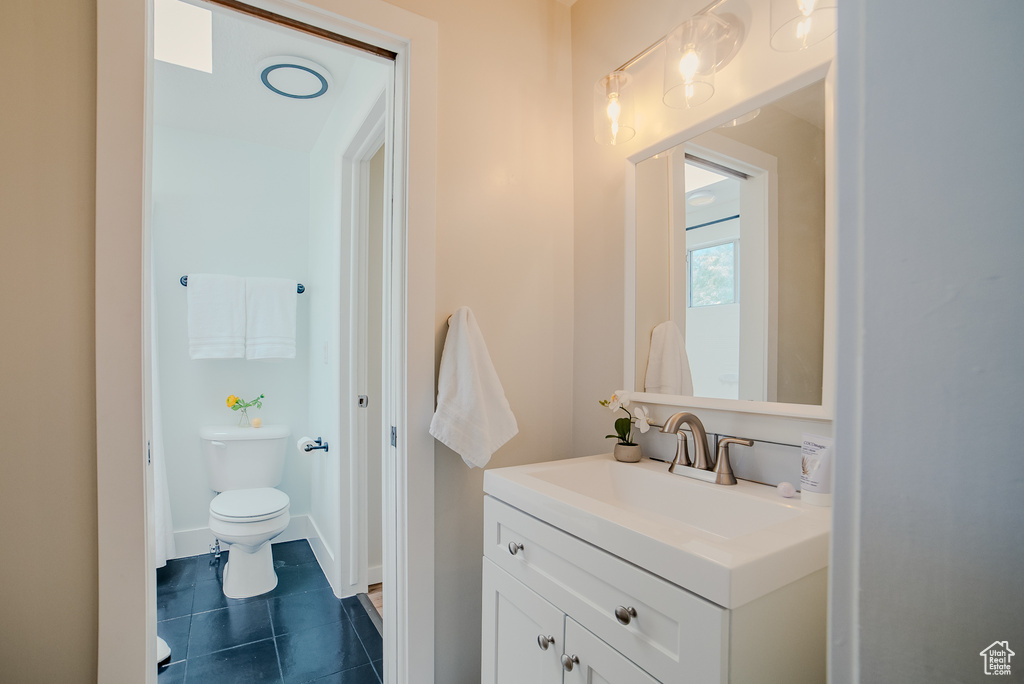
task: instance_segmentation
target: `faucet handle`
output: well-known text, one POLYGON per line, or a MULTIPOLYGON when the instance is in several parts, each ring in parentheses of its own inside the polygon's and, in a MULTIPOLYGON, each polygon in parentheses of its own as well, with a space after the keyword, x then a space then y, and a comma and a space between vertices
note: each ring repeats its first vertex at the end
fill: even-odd
POLYGON ((688 454, 688 447, 686 434, 681 431, 676 433, 677 441, 677 448, 675 456, 670 465, 668 472, 673 473, 678 464, 686 467, 690 467, 693 465, 688 454))
POLYGON ((716 474, 715 484, 736 485, 736 480, 731 467, 728 448, 730 444, 737 444, 745 446, 753 446, 753 441, 745 438, 726 437, 718 441, 717 456, 714 471, 716 474))

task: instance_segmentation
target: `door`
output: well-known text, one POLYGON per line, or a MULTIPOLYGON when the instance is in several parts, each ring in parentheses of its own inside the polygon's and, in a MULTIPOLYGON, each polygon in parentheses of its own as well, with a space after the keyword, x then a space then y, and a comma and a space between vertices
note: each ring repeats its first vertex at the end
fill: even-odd
POLYGON ((566 669, 563 684, 658 684, 660 683, 631 661, 567 616, 565 622, 565 639, 564 650, 567 658, 563 659, 566 669))
POLYGON ((563 671, 560 663, 563 635, 563 613, 485 557, 483 564, 482 657, 482 684, 561 684, 563 671))

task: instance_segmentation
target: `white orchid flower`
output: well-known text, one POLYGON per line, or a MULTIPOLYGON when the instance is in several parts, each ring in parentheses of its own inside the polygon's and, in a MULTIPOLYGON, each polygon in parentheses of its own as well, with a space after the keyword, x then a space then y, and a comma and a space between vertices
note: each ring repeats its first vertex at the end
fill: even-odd
POLYGON ((646 433, 650 428, 650 417, 648 409, 642 405, 636 407, 633 412, 635 417, 635 422, 637 427, 641 433, 646 433))
POLYGON ((600 404, 607 407, 610 411, 615 412, 621 408, 623 409, 630 404, 628 397, 624 397, 614 393, 609 400, 600 400, 600 404))

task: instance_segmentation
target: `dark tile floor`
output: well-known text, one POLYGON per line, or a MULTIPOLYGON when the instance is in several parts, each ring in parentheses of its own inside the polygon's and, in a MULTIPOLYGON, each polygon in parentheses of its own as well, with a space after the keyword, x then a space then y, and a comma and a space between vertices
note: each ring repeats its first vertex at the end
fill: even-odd
POLYGON ((221 588, 222 568, 229 554, 224 552, 219 563, 211 564, 212 556, 206 555, 172 560, 157 571, 158 633, 172 648, 171 664, 159 670, 159 684, 252 682, 358 684, 380 684, 382 677, 382 637, 357 598, 336 599, 306 540, 272 545, 272 549, 279 582, 275 590, 259 596, 240 600, 225 598, 221 588))

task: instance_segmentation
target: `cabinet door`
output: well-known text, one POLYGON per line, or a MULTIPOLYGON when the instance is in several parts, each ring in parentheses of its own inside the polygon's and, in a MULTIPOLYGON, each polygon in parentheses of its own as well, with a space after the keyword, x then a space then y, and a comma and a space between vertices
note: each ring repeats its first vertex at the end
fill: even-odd
POLYGON ((563 613, 517 580, 485 558, 483 564, 482 657, 482 684, 562 684, 561 658, 563 639, 563 613), (539 636, 551 640, 546 649, 541 647, 539 636))
POLYGON ((564 652, 570 658, 575 657, 579 662, 572 662, 572 670, 564 672, 564 684, 659 684, 659 682, 631 661, 567 616, 565 622, 565 639, 564 652))

